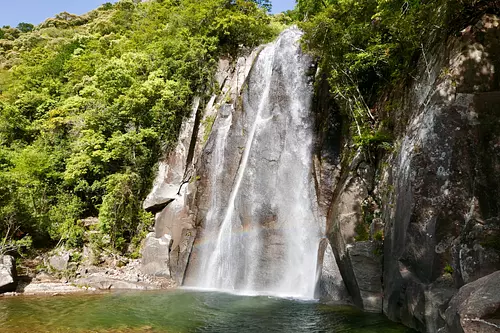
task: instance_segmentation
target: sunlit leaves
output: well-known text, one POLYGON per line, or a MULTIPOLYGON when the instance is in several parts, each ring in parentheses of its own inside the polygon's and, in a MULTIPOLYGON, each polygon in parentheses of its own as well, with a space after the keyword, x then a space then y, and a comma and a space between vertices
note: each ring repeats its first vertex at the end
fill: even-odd
MULTIPOLYGON (((98 9, 82 16, 62 13, 33 29, 28 25, 0 29, 0 180, 6 180, 0 187, 0 201, 5 206, 0 211, 0 219, 9 219, 48 242, 63 242, 72 246, 81 245, 83 234, 80 218, 99 215, 101 222, 98 235, 100 245, 123 249, 123 244, 132 240, 138 241, 151 223, 150 216, 141 211, 141 203, 150 188, 155 165, 163 149, 175 142, 183 118, 190 110, 193 96, 211 93, 213 77, 219 55, 236 56, 239 47, 252 47, 272 38, 276 32, 264 10, 269 1, 217 0, 169 0, 144 2, 122 0, 115 4, 105 4, 98 9), (102 232, 109 238, 105 243, 102 232)), ((6 230, 0 224, 0 235, 6 230)))
POLYGON ((328 77, 332 92, 343 109, 355 125, 359 137, 375 129, 375 119, 369 111, 378 101, 381 91, 388 88, 398 80, 403 80, 415 67, 415 62, 423 46, 431 36, 442 31, 445 15, 439 14, 443 1, 426 2, 418 0, 369 0, 365 1, 347 0, 298 0, 299 12, 304 20, 301 26, 305 30, 304 46, 320 60, 320 67, 328 77))

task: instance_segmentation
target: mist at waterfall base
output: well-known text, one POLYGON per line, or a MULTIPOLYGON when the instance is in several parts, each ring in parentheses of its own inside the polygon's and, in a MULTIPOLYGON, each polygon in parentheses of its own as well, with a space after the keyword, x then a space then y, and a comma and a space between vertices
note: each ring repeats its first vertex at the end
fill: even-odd
POLYGON ((0 333, 91 333, 134 333, 138 332, 151 333, 211 332, 215 333, 254 332, 281 332, 292 333, 296 332, 377 333, 408 333, 412 331, 398 324, 391 322, 382 315, 365 313, 350 307, 334 307, 309 301, 298 301, 263 296, 245 297, 230 294, 177 290, 175 291, 143 292, 127 292, 96 295, 76 295, 53 297, 24 297, 0 298, 0 333))
POLYGON ((312 64, 310 57, 302 53, 299 43, 301 32, 294 27, 283 32, 275 42, 267 45, 261 50, 248 76, 246 86, 242 93, 242 110, 224 117, 220 116, 214 125, 212 137, 214 147, 211 153, 211 205, 203 225, 199 265, 194 281, 188 285, 199 288, 249 294, 263 294, 310 299, 314 297, 316 278, 318 247, 322 232, 322 223, 319 218, 312 168, 313 124, 311 112, 313 95, 313 86, 309 74, 312 64), (222 181, 222 177, 231 177, 231 164, 227 160, 234 160, 234 155, 241 156, 229 195, 224 195, 227 190, 222 181), (237 150, 228 145, 233 140, 244 140, 244 146, 237 150))

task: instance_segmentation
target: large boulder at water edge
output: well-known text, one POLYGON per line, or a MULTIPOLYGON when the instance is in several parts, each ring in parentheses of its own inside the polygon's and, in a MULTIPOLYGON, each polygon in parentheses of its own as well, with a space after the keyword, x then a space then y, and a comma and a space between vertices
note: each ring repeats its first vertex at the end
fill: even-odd
POLYGON ((362 204, 369 200, 374 186, 374 169, 369 166, 362 151, 358 151, 345 171, 338 184, 328 216, 329 229, 328 234, 342 277, 355 305, 367 311, 374 312, 382 312, 382 264, 381 247, 379 242, 368 241, 368 233, 362 204))
POLYGON ((356 242, 347 247, 347 253, 348 261, 352 265, 355 281, 353 281, 357 286, 364 310, 372 312, 381 312, 382 310, 382 261, 380 245, 376 242, 368 241, 356 242))
POLYGON ((344 303, 350 301, 350 297, 338 268, 335 257, 328 239, 325 238, 321 240, 318 251, 318 284, 315 291, 315 298, 328 302, 340 302, 344 303))
POLYGON ((154 276, 167 277, 171 277, 169 264, 170 258, 170 249, 172 242, 170 235, 165 235, 160 238, 156 238, 154 233, 150 233, 145 241, 142 254, 142 264, 141 271, 145 274, 154 276))
POLYGON ((0 293, 9 292, 15 291, 17 284, 17 276, 15 260, 12 256, 6 255, 4 256, 0 256, 0 293))
POLYGON ((446 318, 447 332, 452 333, 496 333, 500 332, 500 270, 494 273, 479 279, 463 286, 450 302, 445 314, 446 318))

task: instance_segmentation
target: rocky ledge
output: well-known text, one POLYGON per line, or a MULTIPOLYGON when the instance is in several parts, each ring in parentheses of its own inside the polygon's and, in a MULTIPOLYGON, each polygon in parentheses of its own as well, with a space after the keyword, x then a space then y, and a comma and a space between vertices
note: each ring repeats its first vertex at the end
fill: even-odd
POLYGON ((92 265, 87 262, 77 263, 71 261, 75 254, 70 251, 60 251, 59 252, 39 257, 31 262, 31 267, 38 266, 37 270, 21 267, 22 274, 17 275, 14 257, 8 256, 0 257, 0 296, 35 295, 56 295, 74 293, 90 292, 94 293, 110 290, 151 290, 166 289, 175 287, 173 280, 167 277, 160 277, 143 274, 141 260, 133 260, 116 256, 110 256, 97 265, 92 265))

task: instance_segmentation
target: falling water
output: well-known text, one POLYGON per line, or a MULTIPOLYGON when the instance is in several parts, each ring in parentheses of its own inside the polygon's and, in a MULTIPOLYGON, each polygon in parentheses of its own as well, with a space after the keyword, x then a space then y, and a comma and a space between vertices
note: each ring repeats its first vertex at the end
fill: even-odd
POLYGON ((243 113, 239 116, 220 121, 216 131, 211 166, 211 206, 204 223, 204 237, 208 245, 201 249, 198 271, 194 286, 198 287, 254 294, 258 293, 307 298, 313 298, 316 281, 316 263, 321 231, 312 171, 312 155, 313 133, 310 111, 313 93, 308 74, 311 64, 310 58, 301 52, 299 41, 301 34, 297 28, 291 28, 282 33, 276 42, 268 45, 261 51, 249 75, 246 88, 242 95, 243 113), (223 177, 228 177, 226 157, 241 154, 229 196, 221 196, 220 192, 226 189, 221 185, 223 177), (231 139, 244 134, 244 146, 234 147, 231 139))

